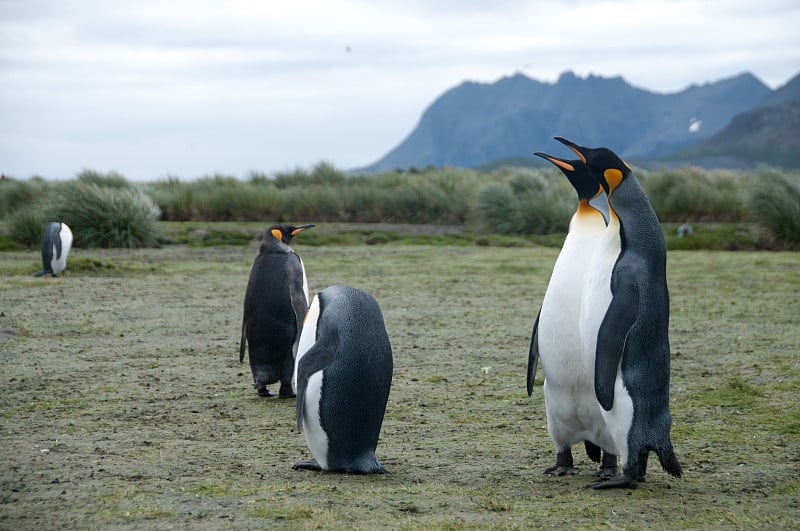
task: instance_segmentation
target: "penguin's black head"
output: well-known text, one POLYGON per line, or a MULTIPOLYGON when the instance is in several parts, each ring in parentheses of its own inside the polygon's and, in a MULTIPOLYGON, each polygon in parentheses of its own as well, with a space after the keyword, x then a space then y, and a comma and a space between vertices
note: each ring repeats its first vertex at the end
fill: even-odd
POLYGON ((536 152, 534 154, 547 160, 559 168, 566 176, 578 194, 579 199, 591 199, 599 194, 601 185, 595 175, 583 160, 568 160, 557 158, 542 152, 536 152))
POLYGON ((314 224, 310 224, 299 226, 295 226, 279 224, 270 227, 267 231, 267 233, 277 240, 288 245, 294 236, 307 229, 315 226, 314 224))
POLYGON ((580 158, 596 176, 601 185, 609 196, 631 172, 630 166, 613 152, 609 149, 604 147, 596 148, 589 148, 578 145, 562 137, 555 137, 555 139, 567 146, 580 157, 580 158))

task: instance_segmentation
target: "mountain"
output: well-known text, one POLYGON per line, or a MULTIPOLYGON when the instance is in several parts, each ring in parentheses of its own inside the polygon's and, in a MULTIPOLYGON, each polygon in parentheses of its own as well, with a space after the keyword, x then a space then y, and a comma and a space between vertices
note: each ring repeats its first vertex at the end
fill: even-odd
POLYGON ((414 167, 443 166, 477 167, 501 159, 529 158, 535 150, 549 150, 558 153, 559 148, 551 138, 559 134, 585 145, 610 147, 622 156, 633 160, 657 158, 697 143, 724 128, 734 115, 753 108, 773 93, 769 88, 749 73, 703 85, 693 85, 677 93, 659 94, 629 85, 622 77, 605 78, 591 75, 583 79, 565 71, 555 83, 543 83, 519 74, 503 78, 492 84, 466 82, 444 93, 429 106, 410 135, 381 159, 360 171, 375 172, 414 167))
POLYGON ((777 166, 789 169, 800 169, 800 73, 784 85, 768 95, 756 108, 736 115, 727 126, 717 133, 689 148, 679 151, 664 158, 658 162, 666 165, 689 164, 709 168, 749 168, 761 165, 777 166))
POLYGON ((709 168, 748 168, 760 165, 778 166, 789 169, 800 169, 800 101, 786 101, 773 105, 764 106, 736 115, 726 128, 695 146, 678 152, 666 158, 665 162, 688 164, 709 168))

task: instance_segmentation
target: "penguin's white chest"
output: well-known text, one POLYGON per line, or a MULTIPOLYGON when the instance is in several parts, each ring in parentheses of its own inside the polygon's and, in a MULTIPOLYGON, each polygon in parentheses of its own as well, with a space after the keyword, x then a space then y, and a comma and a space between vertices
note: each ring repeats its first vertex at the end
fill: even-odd
POLYGON ((57 256, 57 250, 55 244, 53 245, 50 264, 51 270, 54 274, 59 274, 66 269, 67 259, 73 239, 72 232, 66 224, 62 224, 58 237, 60 238, 61 248, 61 252, 60 256, 57 256))
POLYGON ((596 226, 573 222, 560 254, 556 261, 548 288, 545 294, 539 319, 538 337, 540 356, 545 376, 551 385, 573 382, 582 371, 581 361, 583 349, 580 333, 580 311, 584 287, 583 283, 589 260, 598 244, 598 235, 603 233, 596 226))
POLYGON ((308 380, 306 390, 304 402, 303 421, 303 429, 308 447, 317 462, 323 470, 328 470, 327 455, 328 457, 328 437, 321 425, 320 414, 320 405, 322 390, 323 376, 323 371, 321 370, 311 375, 308 380))
MULTIPOLYGON (((316 341, 317 329, 317 323, 319 318, 320 308, 318 296, 315 296, 306 315, 300 337, 298 342, 293 371, 292 384, 293 391, 297 393, 297 385, 298 369, 300 361, 305 354, 313 346, 316 341)), ((305 282, 305 273, 304 275, 304 284, 305 282)))

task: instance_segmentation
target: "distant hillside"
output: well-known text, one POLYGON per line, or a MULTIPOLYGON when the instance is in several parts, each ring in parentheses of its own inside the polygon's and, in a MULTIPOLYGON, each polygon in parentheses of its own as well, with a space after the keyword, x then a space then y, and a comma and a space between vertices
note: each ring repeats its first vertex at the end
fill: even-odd
POLYGON ((785 102, 754 109, 735 116, 730 125, 718 133, 691 148, 679 151, 665 159, 672 162, 682 162, 703 167, 716 168, 745 168, 761 165, 779 166, 790 169, 800 169, 800 101, 783 101, 785 102))
POLYGON ((519 74, 488 84, 466 82, 446 92, 430 105, 411 134, 389 153, 362 171, 373 172, 413 167, 444 166, 476 167, 493 164, 497 160, 530 157, 533 151, 544 150, 558 153, 560 148, 551 138, 557 134, 591 146, 607 145, 628 159, 654 159, 692 145, 716 133, 728 124, 734 115, 753 108, 773 93, 769 88, 749 73, 712 83, 692 86, 678 93, 658 94, 632 86, 620 77, 607 78, 592 76, 582 79, 567 71, 553 84, 539 82, 519 74))

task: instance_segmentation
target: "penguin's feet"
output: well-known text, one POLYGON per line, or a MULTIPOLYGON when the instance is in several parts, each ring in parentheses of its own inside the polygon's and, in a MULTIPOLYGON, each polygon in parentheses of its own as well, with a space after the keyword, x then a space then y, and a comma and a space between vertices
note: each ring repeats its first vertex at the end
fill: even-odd
POLYGON ((614 478, 618 473, 617 460, 617 456, 608 452, 604 452, 600 469, 595 475, 600 481, 604 481, 614 478))
POLYGON ((544 474, 553 477, 559 477, 569 475, 573 475, 577 472, 573 467, 573 458, 571 453, 571 449, 568 445, 567 447, 557 452, 556 463, 554 466, 545 469, 544 474))
POLYGON ((307 470, 320 471, 322 470, 319 464, 313 459, 309 460, 302 460, 295 463, 292 468, 295 470, 307 470))
POLYGON ((279 398, 293 398, 297 396, 293 391, 291 384, 284 384, 282 383, 279 390, 279 398))
POLYGON ((618 475, 609 479, 598 481, 587 486, 596 490, 621 488, 636 489, 638 485, 638 481, 624 473, 623 475, 618 475))
POLYGON ((618 470, 617 466, 602 466, 595 474, 599 481, 605 481, 609 480, 613 478, 618 475, 618 470))
POLYGON ((261 387, 257 387, 257 392, 259 396, 264 397, 271 397, 273 396, 271 392, 265 386, 261 387))
POLYGON ((557 464, 544 470, 544 474, 553 477, 559 477, 576 474, 576 469, 571 467, 557 464))

